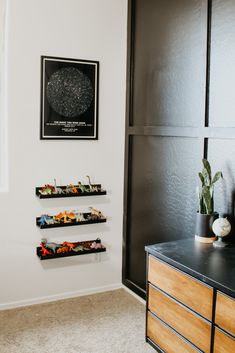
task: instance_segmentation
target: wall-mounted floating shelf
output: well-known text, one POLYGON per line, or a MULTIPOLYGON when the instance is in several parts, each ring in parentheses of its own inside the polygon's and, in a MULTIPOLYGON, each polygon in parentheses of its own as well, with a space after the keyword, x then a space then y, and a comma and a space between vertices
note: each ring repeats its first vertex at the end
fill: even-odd
MULTIPOLYGON (((40 221, 41 217, 37 217, 36 220, 36 225, 42 229, 54 228, 63 227, 67 227, 81 225, 92 224, 99 223, 103 223, 107 221, 107 219, 105 218, 93 219, 89 219, 89 218, 91 215, 91 213, 82 213, 83 216, 85 220, 80 221, 72 220, 69 222, 63 222, 48 224, 40 224, 39 219, 40 221)), ((51 216, 52 221, 53 220, 53 216, 51 216)))
MULTIPOLYGON (((74 188, 78 191, 76 192, 70 192, 68 193, 66 192, 67 186, 59 186, 58 185, 57 190, 61 190, 57 193, 45 194, 41 194, 40 191, 44 188, 42 187, 36 187, 35 190, 35 194, 41 199, 47 199, 60 198, 75 197, 90 196, 94 196, 105 195, 107 194, 106 190, 101 189, 101 184, 93 184, 93 187, 97 189, 99 191, 83 191, 83 192, 80 190, 78 185, 74 185, 74 188)), ((83 186, 85 190, 89 190, 89 185, 83 185, 83 186)))
MULTIPOLYGON (((47 254, 43 257, 43 251, 42 246, 36 248, 36 252, 38 257, 42 260, 46 260, 58 258, 73 256, 85 255, 90 254, 97 253, 106 252, 106 248, 102 245, 102 248, 94 249, 96 248, 91 248, 92 243, 96 242, 98 240, 92 240, 88 241, 85 241, 81 242, 73 243, 75 248, 77 247, 81 247, 81 250, 76 251, 72 250, 66 252, 54 253, 50 250, 51 254, 47 254)), ((60 244, 62 250, 63 244, 60 244)), ((49 250, 47 247, 45 248, 49 250)))

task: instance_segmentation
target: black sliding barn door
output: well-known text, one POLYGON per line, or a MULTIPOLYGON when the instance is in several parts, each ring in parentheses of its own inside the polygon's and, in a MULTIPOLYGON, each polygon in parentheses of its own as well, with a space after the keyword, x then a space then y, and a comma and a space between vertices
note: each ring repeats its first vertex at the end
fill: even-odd
POLYGON ((235 0, 218 0, 213 2, 205 0, 134 0, 129 2, 129 42, 127 100, 126 153, 123 270, 123 283, 142 296, 145 294, 145 258, 144 245, 190 237, 194 235, 195 214, 197 207, 196 196, 197 174, 201 166, 201 159, 208 156, 214 169, 223 169, 225 178, 229 177, 229 182, 221 184, 218 188, 218 197, 216 203, 217 211, 231 213, 233 205, 232 194, 235 181, 235 117, 235 91, 232 84, 235 80, 235 0))

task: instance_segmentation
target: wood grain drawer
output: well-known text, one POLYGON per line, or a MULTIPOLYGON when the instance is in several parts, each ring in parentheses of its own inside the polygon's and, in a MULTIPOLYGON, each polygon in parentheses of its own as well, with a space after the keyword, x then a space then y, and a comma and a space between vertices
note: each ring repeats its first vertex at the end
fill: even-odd
POLYGON ((148 312, 147 325, 147 336, 157 345, 163 350, 168 353, 198 353, 198 350, 197 350, 178 335, 175 332, 165 325, 159 320, 149 313, 148 312))
POLYGON ((215 323, 222 328, 231 333, 235 336, 235 300, 219 292, 217 293, 216 308, 215 323))
POLYGON ((155 285, 178 300, 203 316, 211 321, 212 319, 213 289, 205 285, 197 280, 190 277, 157 259, 149 255, 149 262, 148 281, 155 285))
POLYGON ((214 351, 214 353, 234 353, 235 351, 235 339, 216 328, 215 331, 214 351))
POLYGON ((189 310, 167 296, 160 291, 156 289, 149 285, 148 309, 158 316, 161 319, 183 336, 203 351, 203 352, 208 353, 210 352, 210 343, 211 325, 205 320, 193 313, 189 310))

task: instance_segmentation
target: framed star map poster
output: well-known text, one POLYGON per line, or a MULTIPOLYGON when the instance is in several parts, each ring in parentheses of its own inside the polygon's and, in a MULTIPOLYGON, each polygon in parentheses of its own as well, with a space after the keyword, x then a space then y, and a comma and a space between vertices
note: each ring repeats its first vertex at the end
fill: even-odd
POLYGON ((41 118, 40 139, 98 139, 98 91, 99 69, 99 61, 79 60, 45 56, 41 56, 41 118))

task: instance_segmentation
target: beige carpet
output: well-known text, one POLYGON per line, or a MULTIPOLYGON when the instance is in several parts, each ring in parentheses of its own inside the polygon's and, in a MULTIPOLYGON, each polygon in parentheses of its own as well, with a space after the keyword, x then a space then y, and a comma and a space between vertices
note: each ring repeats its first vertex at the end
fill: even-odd
POLYGON ((145 306, 123 289, 114 291, 89 296, 66 300, 45 304, 32 306, 10 310, 0 311, 0 352, 5 353, 122 353, 157 353, 145 341, 145 306))

